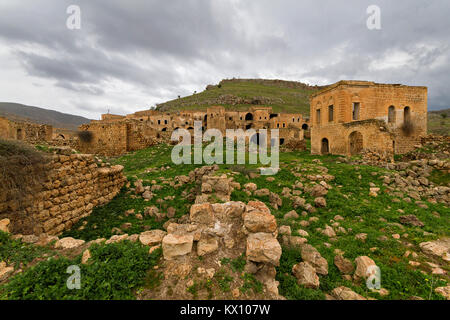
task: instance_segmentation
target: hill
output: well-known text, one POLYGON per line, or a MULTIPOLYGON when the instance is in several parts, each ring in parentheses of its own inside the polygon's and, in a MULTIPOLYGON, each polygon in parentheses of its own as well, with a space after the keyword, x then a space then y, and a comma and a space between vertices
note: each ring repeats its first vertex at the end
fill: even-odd
POLYGON ((44 109, 42 108, 13 103, 0 102, 0 116, 3 116, 13 120, 26 120, 34 123, 43 124, 48 124, 53 126, 56 128, 61 128, 71 130, 76 130, 82 124, 89 123, 90 119, 82 117, 51 110, 44 109))
POLYGON ((432 111, 428 113, 428 132, 431 133, 445 135, 449 135, 450 133, 450 108, 446 109, 437 111, 432 111))
POLYGON ((230 79, 223 80, 217 85, 208 85, 205 91, 157 105, 157 110, 162 111, 175 111, 191 109, 204 110, 211 105, 222 105, 232 110, 240 110, 245 109, 252 105, 263 105, 273 107, 274 112, 284 112, 301 113, 305 115, 309 115, 309 96, 323 87, 317 86, 311 86, 300 82, 277 80, 251 79, 230 79))

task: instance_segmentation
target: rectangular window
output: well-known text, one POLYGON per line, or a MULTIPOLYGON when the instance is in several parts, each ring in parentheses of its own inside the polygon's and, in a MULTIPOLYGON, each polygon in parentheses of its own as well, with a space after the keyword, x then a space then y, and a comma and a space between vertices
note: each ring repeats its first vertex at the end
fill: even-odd
POLYGON ((320 124, 321 122, 321 111, 322 110, 318 109, 316 111, 316 118, 317 124, 320 124))
POLYGON ((328 108, 328 113, 329 117, 328 121, 331 122, 335 121, 334 120, 334 106, 332 105, 331 104, 328 108))
POLYGON ((359 120, 360 118, 360 103, 353 103, 352 118, 354 120, 359 120))

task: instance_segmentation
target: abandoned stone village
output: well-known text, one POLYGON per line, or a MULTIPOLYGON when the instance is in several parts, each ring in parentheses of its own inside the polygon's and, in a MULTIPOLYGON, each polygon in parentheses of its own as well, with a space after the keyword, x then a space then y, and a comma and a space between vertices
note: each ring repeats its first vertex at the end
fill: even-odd
MULTIPOLYGON (((440 151, 441 157, 430 153, 396 162, 396 156, 416 155, 423 146, 448 144, 448 137, 431 137, 427 135, 427 88, 359 81, 340 81, 313 94, 310 98, 310 116, 294 113, 274 113, 271 107, 255 105, 244 111, 232 111, 222 106, 210 106, 204 111, 159 112, 153 109, 123 116, 104 113, 101 119, 81 126, 78 132, 69 132, 49 126, 0 118, 0 139, 22 141, 32 145, 46 144, 50 150, 37 168, 23 166, 27 176, 38 170, 43 175, 37 183, 22 186, 22 194, 18 198, 16 189, 7 183, 0 183, 0 230, 25 243, 40 246, 51 246, 55 251, 82 253, 82 263, 88 263, 91 256, 89 248, 93 243, 115 243, 126 240, 143 243, 151 253, 162 248, 162 262, 160 266, 164 276, 158 294, 148 289, 137 296, 143 299, 193 299, 192 293, 198 279, 212 279, 220 273, 221 261, 245 257, 245 271, 263 284, 263 290, 252 297, 264 299, 284 299, 277 273, 284 248, 297 247, 301 258, 288 272, 299 286, 310 289, 319 289, 330 268, 336 266, 343 279, 360 286, 369 277, 376 263, 370 256, 376 249, 353 259, 344 257, 345 253, 332 245, 340 236, 352 235, 357 244, 375 240, 362 231, 355 232, 344 224, 349 218, 337 210, 322 228, 308 228, 318 221, 317 213, 327 209, 327 194, 342 187, 342 180, 331 174, 319 157, 302 168, 298 162, 290 170, 297 180, 291 187, 284 187, 280 194, 260 184, 276 183, 277 176, 262 178, 252 172, 243 174, 250 180, 245 183, 239 181, 239 173, 224 174, 217 165, 197 168, 185 174, 148 182, 137 176, 125 176, 124 165, 110 165, 108 160, 151 147, 171 144, 171 134, 178 129, 194 130, 194 121, 201 121, 203 130, 218 129, 223 133, 228 129, 279 129, 280 146, 286 151, 303 151, 307 149, 306 139, 310 139, 311 155, 337 155, 338 163, 352 165, 358 170, 367 164, 390 172, 386 173, 371 172, 379 184, 371 183, 366 193, 370 199, 377 199, 384 191, 393 196, 391 206, 404 201, 426 211, 434 219, 440 218, 447 229, 450 186, 436 185, 429 179, 433 172, 450 173, 449 150, 440 151), (111 237, 88 241, 60 235, 76 227, 82 230, 78 223, 90 216, 95 209, 108 204, 123 190, 133 198, 149 202, 158 199, 158 204, 147 207, 141 212, 131 208, 124 214, 140 220, 148 218, 163 223, 163 227, 132 234, 128 232, 131 224, 115 229, 111 237), (164 208, 164 201, 177 200, 157 195, 166 186, 176 190, 183 188, 183 199, 189 202, 188 214, 179 217, 173 207, 164 208), (322 245, 332 251, 335 259, 329 262, 316 246, 310 244, 311 233, 316 233, 328 240, 322 245), (231 201, 234 191, 242 192, 243 201, 231 201), (291 206, 281 216, 274 214, 284 205, 291 206), (428 208, 434 204, 446 212, 437 212, 428 208), (260 183, 254 183, 253 179, 265 179, 260 183)), ((450 240, 445 238, 420 242, 417 254, 410 244, 406 248, 405 259, 410 259, 409 267, 425 266, 434 275, 446 280, 450 269, 450 240)), ((404 226, 421 229, 425 223, 414 213, 398 209, 398 232, 380 236, 375 241, 405 241, 409 238, 404 226)), ((346 286, 341 285, 326 292, 325 299, 360 300, 368 298, 346 286)), ((0 283, 24 271, 3 260, 0 264, 0 283)), ((450 299, 449 284, 433 287, 434 294, 450 299)), ((238 287, 232 287, 229 295, 214 297, 236 299, 247 298, 238 287)), ((149 168, 144 172, 161 175, 173 165, 167 163, 159 168, 149 168)), ((388 297, 390 293, 386 288, 376 288, 377 297, 388 297)), ((236 275, 234 282, 247 283, 236 275)), ((348 200, 352 197, 351 193, 342 197, 348 200)), ((367 218, 357 216, 358 223, 367 218)), ((376 223, 387 223, 385 218, 376 223)))

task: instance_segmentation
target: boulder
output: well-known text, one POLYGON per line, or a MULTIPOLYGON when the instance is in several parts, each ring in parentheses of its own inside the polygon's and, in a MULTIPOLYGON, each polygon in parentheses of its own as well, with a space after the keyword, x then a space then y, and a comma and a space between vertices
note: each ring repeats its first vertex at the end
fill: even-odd
POLYGON ((326 199, 322 197, 317 197, 319 198, 315 198, 314 202, 315 206, 320 208, 325 207, 327 206, 326 199))
POLYGON ((257 208, 247 206, 248 211, 243 214, 244 221, 244 225, 246 229, 250 232, 255 233, 261 232, 266 233, 271 233, 276 231, 277 227, 276 218, 271 214, 269 209, 264 205, 266 204, 260 203, 264 206, 258 204, 257 208))
POLYGON ((354 278, 355 280, 364 279, 368 278, 370 276, 369 272, 369 268, 372 266, 376 266, 375 262, 370 258, 366 256, 360 256, 355 259, 356 266, 356 270, 354 274, 354 278))
POLYGON ((210 253, 215 252, 218 248, 219 247, 217 238, 212 236, 202 236, 197 245, 197 253, 199 256, 203 256, 210 253))
POLYGON ((55 248, 58 249, 72 249, 77 248, 83 245, 86 242, 83 240, 78 240, 71 237, 67 237, 59 240, 55 243, 55 248))
POLYGON ((209 203, 205 203, 201 204, 193 204, 190 210, 190 218, 191 222, 208 225, 214 225, 215 221, 213 209, 212 205, 209 203))
POLYGON ((320 283, 319 279, 313 266, 312 266, 307 262, 301 262, 298 264, 293 266, 292 271, 292 272, 297 279, 298 284, 303 286, 307 288, 316 289, 319 287, 320 283))
POLYGON ((140 234, 139 236, 139 240, 143 245, 150 246, 155 246, 161 243, 163 238, 164 238, 167 233, 165 231, 159 230, 150 230, 152 231, 147 231, 140 234))
POLYGON ((334 263, 341 273, 348 275, 352 274, 354 270, 354 267, 351 261, 345 258, 341 255, 336 255, 334 259, 334 263))
POLYGON ((367 299, 348 288, 343 286, 336 288, 331 292, 331 294, 335 299, 340 300, 367 300, 367 299))
POLYGON ((298 213, 294 210, 293 210, 289 212, 284 215, 284 219, 295 219, 299 218, 299 217, 298 213))
POLYGON ((326 259, 322 257, 320 253, 317 250, 317 249, 312 246, 308 244, 304 244, 301 248, 301 256, 303 260, 310 263, 315 269, 317 273, 323 275, 327 275, 328 273, 328 263, 326 259))
POLYGON ((171 260, 177 257, 183 256, 188 254, 192 251, 193 241, 193 235, 184 235, 168 234, 163 238, 162 243, 163 255, 166 260, 171 260))
POLYGON ((442 239, 434 241, 420 243, 419 245, 422 251, 426 254, 441 258, 445 260, 446 261, 450 261, 450 239, 448 238, 446 239, 442 239))
POLYGON ((247 241, 246 253, 248 260, 255 262, 260 262, 278 266, 282 251, 281 247, 279 243, 275 237, 271 234, 267 233, 253 233, 248 236, 247 241))
POLYGON ((8 227, 10 223, 10 220, 8 219, 3 219, 1 220, 0 221, 0 231, 4 231, 3 232, 9 233, 9 229, 8 227))
POLYGON ((435 292, 441 295, 447 299, 448 300, 450 300, 450 286, 445 286, 447 287, 439 287, 435 289, 435 292))
POLYGON ((14 272, 14 268, 12 267, 7 267, 6 262, 2 261, 0 263, 0 281, 1 281, 5 280, 8 276, 14 272))
POLYGON ((419 220, 415 215, 407 215, 399 217, 400 223, 414 226, 419 227, 423 227, 424 225, 424 223, 419 220))

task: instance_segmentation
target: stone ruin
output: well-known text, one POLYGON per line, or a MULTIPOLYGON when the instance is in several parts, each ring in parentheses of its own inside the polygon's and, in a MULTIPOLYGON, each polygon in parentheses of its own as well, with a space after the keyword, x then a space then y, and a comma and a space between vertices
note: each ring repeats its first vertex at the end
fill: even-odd
MULTIPOLYGON (((152 234, 156 240, 152 243, 157 246, 158 241, 162 243, 164 261, 163 265, 165 285, 160 286, 163 291, 174 286, 175 296, 180 299, 186 298, 186 289, 197 276, 200 280, 206 274, 208 278, 212 278, 221 268, 221 262, 223 258, 234 259, 245 256, 246 260, 245 272, 254 275, 257 280, 264 284, 264 297, 270 299, 278 299, 278 283, 275 279, 276 271, 275 267, 279 265, 282 250, 277 238, 277 225, 275 217, 271 214, 269 209, 264 203, 257 201, 252 201, 247 204, 240 202, 229 202, 221 204, 202 203, 193 205, 190 210, 189 221, 184 224, 170 223, 167 228, 167 234, 162 231, 149 231, 148 235, 152 234)), ((231 293, 236 299, 239 295, 239 291, 237 286, 231 293)), ((169 293, 160 291, 160 297, 169 298, 169 293)))

